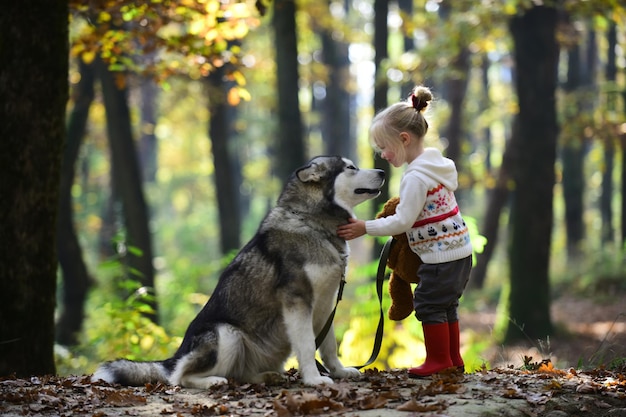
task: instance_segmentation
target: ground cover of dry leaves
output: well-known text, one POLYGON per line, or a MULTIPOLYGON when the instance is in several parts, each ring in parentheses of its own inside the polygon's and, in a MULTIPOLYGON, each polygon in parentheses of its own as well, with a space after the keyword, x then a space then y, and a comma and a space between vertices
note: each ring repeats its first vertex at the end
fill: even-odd
POLYGON ((20 416, 274 416, 282 417, 315 415, 335 416, 541 416, 554 417, 577 416, 626 416, 626 369, 609 371, 600 369, 587 372, 555 369, 549 361, 543 361, 525 370, 503 369, 483 370, 469 374, 444 373, 437 377, 417 380, 408 378, 405 370, 378 371, 367 370, 360 381, 339 381, 335 384, 311 388, 300 384, 297 370, 286 372, 283 383, 273 386, 232 383, 207 390, 192 390, 158 384, 135 388, 112 386, 102 383, 91 384, 88 376, 70 377, 36 377, 29 379, 0 379, 0 415, 9 417, 20 416))

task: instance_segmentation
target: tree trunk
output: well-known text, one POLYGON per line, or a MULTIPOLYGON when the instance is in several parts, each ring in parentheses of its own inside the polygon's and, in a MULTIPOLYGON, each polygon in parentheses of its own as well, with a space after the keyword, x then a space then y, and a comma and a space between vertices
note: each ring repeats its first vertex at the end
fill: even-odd
MULTIPOLYGON (((600 200, 600 207, 602 222, 601 240, 603 245, 614 243, 613 210, 612 212, 613 184, 613 176, 615 153, 615 140, 613 135, 604 139, 604 157, 605 165, 602 176, 602 188, 600 200)), ((608 45, 607 50, 606 79, 608 83, 615 83, 617 76, 616 54, 617 36, 617 26, 615 22, 611 22, 607 36, 608 45)), ((618 95, 611 91, 607 95, 607 113, 609 117, 608 123, 614 122, 617 108, 616 97, 618 95)))
POLYGON ((209 108, 210 119, 209 124, 209 135, 212 145, 212 152, 214 167, 214 176, 220 224, 220 247, 223 255, 240 248, 241 219, 239 199, 240 195, 241 177, 237 171, 238 164, 236 163, 237 155, 233 134, 233 125, 235 118, 236 109, 227 102, 227 94, 230 88, 234 86, 232 82, 227 82, 224 78, 224 68, 218 68, 209 77, 207 81, 208 88, 209 108))
POLYGON ((583 215, 584 211, 583 202, 584 180, 584 145, 580 138, 569 138, 570 142, 564 145, 561 151, 561 158, 563 173, 562 183, 563 187, 563 194, 565 202, 565 219, 567 243, 566 243, 568 259, 571 261, 579 260, 582 253, 582 249, 581 245, 583 241, 584 233, 583 215))
MULTIPOLYGON (((387 96, 389 87, 387 78, 382 66, 383 61, 388 58, 388 40, 389 34, 387 22, 389 8, 387 0, 375 0, 374 5, 374 39, 375 59, 374 57, 375 69, 374 102, 374 112, 378 112, 384 109, 388 106, 387 96)), ((374 160, 374 167, 385 171, 389 176, 390 170, 390 164, 385 160, 375 155, 374 160)), ((383 202, 389 199, 389 177, 381 189, 381 194, 375 201, 383 202)), ((373 217, 378 211, 378 207, 373 207, 373 217)))
POLYGON ((287 180, 293 171, 304 164, 307 159, 303 131, 303 126, 298 97, 299 87, 298 54, 295 17, 296 11, 296 2, 292 0, 274 0, 274 10, 273 23, 276 57, 279 125, 278 126, 278 141, 274 151, 276 163, 276 173, 279 179, 283 182, 287 180))
POLYGON ((500 226, 501 212, 506 205, 510 194, 510 187, 511 173, 514 169, 513 164, 513 148, 511 144, 514 140, 510 139, 503 155, 498 176, 495 187, 490 191, 488 204, 484 219, 484 224, 481 229, 483 234, 486 239, 486 243, 482 252, 476 254, 476 263, 471 270, 469 284, 470 288, 477 289, 483 287, 486 276, 488 264, 497 245, 500 226))
POLYGON ((74 182, 79 151, 85 134, 90 107, 94 97, 94 71, 93 64, 89 65, 79 60, 80 81, 75 89, 74 106, 70 115, 67 130, 67 140, 63 158, 59 196, 59 211, 57 221, 57 236, 58 258, 61 267, 63 280, 62 289, 62 303, 56 329, 56 341, 62 345, 78 345, 78 338, 83 322, 85 301, 90 284, 90 279, 73 222, 73 209, 71 189, 74 182))
MULTIPOLYGON (((406 33, 406 31, 403 31, 403 50, 406 52, 410 52, 415 51, 416 48, 414 40, 414 33, 412 32, 406 33)), ((397 0, 398 7, 402 13, 406 16, 413 16, 414 12, 414 7, 413 0, 397 0)), ((411 92, 414 86, 415 86, 411 76, 409 81, 405 83, 401 86, 401 99, 406 99, 411 92)))
MULTIPOLYGON (((492 106, 490 95, 489 70, 491 66, 490 60, 487 54, 484 54, 481 63, 481 82, 483 90, 483 95, 480 102, 481 113, 489 111, 492 106)), ((485 167, 486 175, 491 176, 493 168, 491 164, 492 148, 492 141, 490 125, 486 125, 483 129, 483 138, 485 150, 485 167)))
POLYGON ((117 248, 115 244, 115 240, 118 233, 118 226, 117 221, 119 209, 119 198, 117 197, 116 186, 113 179, 113 173, 109 171, 109 192, 104 200, 100 210, 101 225, 98 235, 98 242, 99 260, 104 261, 110 260, 117 255, 117 248))
POLYGON ((555 97, 559 50, 555 36, 557 20, 557 10, 549 7, 537 6, 511 19, 510 28, 514 42, 516 70, 516 88, 519 104, 518 122, 513 137, 515 141, 516 161, 513 177, 515 189, 511 212, 512 230, 510 249, 510 283, 509 314, 510 318, 505 337, 505 344, 527 337, 533 340, 540 339, 552 334, 553 328, 550 316, 550 299, 549 266, 551 236, 553 220, 553 189, 555 181, 554 170, 558 129, 555 97))
MULTIPOLYGON (((624 248, 626 245, 626 181, 622 180, 620 193, 621 197, 620 203, 621 205, 621 216, 620 220, 621 228, 621 243, 620 248, 624 248)), ((626 133, 620 133, 621 155, 621 177, 622 179, 626 178, 626 133)), ((622 94, 623 94, 623 102, 626 103, 626 90, 624 90, 622 94)), ((623 262, 626 263, 626 256, 623 256, 623 262)), ((626 106, 624 109, 624 115, 626 115, 626 106)))
POLYGON ((56 2, 26 0, 22 2, 6 2, 0 15, 0 38, 4 47, 0 47, 0 139, 0 211, 3 217, 0 223, 0 376, 14 375, 21 377, 56 373, 53 355, 54 337, 54 319, 57 261, 55 237, 62 146, 65 135, 65 109, 68 98, 68 3, 60 1, 56 2))
POLYGON ((580 259, 582 252, 582 243, 584 239, 584 205, 583 201, 584 187, 584 161, 587 139, 584 127, 593 122, 590 117, 593 113, 591 94, 591 89, 595 72, 596 49, 594 32, 590 32, 586 50, 587 54, 583 58, 580 45, 576 45, 569 50, 568 57, 568 80, 564 86, 569 98, 566 103, 566 125, 571 129, 563 131, 561 157, 563 169, 563 192, 565 203, 565 220, 567 240, 567 251, 569 260, 574 261, 580 259))
MULTIPOLYGON (((387 0, 374 0, 374 39, 375 59, 374 57, 375 69, 374 102, 374 113, 378 112, 384 109, 388 106, 387 96, 389 87, 386 75, 382 67, 383 61, 388 58, 388 41, 389 33, 387 21, 389 10, 389 6, 387 0)), ((389 184, 391 171, 389 162, 374 154, 374 168, 385 171, 387 178, 384 184, 381 188, 381 194, 374 201, 372 205, 371 218, 375 217, 380 208, 380 205, 390 198, 389 184)), ((377 259, 382 248, 378 240, 374 240, 372 252, 373 259, 377 259)))
POLYGON ((322 110, 321 132, 327 154, 344 156, 356 161, 356 139, 351 118, 351 112, 352 96, 348 90, 350 83, 350 64, 348 56, 348 44, 334 39, 330 29, 324 29, 321 34, 323 57, 328 73, 328 81, 326 87, 326 95, 323 101, 322 110))
POLYGON ((157 117, 156 106, 157 108, 159 88, 151 76, 141 76, 139 79, 139 87, 141 100, 140 105, 141 126, 139 144, 139 154, 142 176, 144 182, 154 182, 156 178, 157 166, 158 149, 155 131, 157 117))
POLYGON ((458 171, 462 171, 461 142, 463 135, 464 102, 467 90, 468 81, 467 76, 470 70, 470 53, 467 47, 462 46, 458 55, 454 57, 452 64, 454 76, 448 77, 446 84, 448 87, 448 100, 450 104, 450 116, 445 131, 445 136, 448 141, 448 146, 446 150, 446 156, 456 162, 458 171))
POLYGON ((127 88, 118 84, 123 82, 124 74, 110 72, 102 61, 98 61, 98 70, 102 85, 102 89, 107 118, 107 129, 111 153, 111 163, 114 188, 120 197, 126 238, 124 244, 123 260, 129 273, 128 277, 140 282, 143 288, 153 295, 146 300, 146 304, 152 306, 153 312, 145 315, 155 322, 158 316, 154 282, 153 256, 148 211, 143 191, 138 157, 133 139, 127 97, 127 88))
MULTIPOLYGON (((445 152, 447 157, 455 161, 458 170, 462 172, 461 145, 461 141, 463 130, 464 104, 468 83, 468 75, 470 71, 470 54, 468 46, 465 43, 472 41, 459 35, 458 53, 450 59, 451 64, 443 84, 444 87, 442 91, 445 100, 449 103, 450 109, 450 114, 443 135, 447 140, 448 144, 445 152)), ((448 21, 452 10, 452 2, 449 0, 445 0, 440 3, 439 13, 440 17, 443 21, 448 21)))

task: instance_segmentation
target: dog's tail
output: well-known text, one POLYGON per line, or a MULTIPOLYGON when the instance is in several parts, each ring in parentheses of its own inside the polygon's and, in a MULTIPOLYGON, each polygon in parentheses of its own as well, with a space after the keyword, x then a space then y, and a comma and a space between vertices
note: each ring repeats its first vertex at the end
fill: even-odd
POLYGON ((122 359, 103 363, 92 376, 91 381, 96 382, 100 380, 110 383, 116 383, 129 386, 142 386, 148 383, 160 383, 168 384, 169 371, 165 367, 162 362, 138 362, 122 359))

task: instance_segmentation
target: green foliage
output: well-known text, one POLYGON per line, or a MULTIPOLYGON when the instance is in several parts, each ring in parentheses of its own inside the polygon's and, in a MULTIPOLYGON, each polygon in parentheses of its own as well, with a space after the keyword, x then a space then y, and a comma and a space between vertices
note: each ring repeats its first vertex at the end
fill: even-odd
POLYGON ((172 338, 168 336, 163 328, 155 324, 145 317, 145 313, 149 313, 150 309, 141 295, 134 293, 129 299, 109 301, 93 311, 90 315, 90 325, 86 330, 86 344, 94 347, 94 357, 99 358, 113 358, 120 356, 125 358, 146 360, 163 359, 169 357, 180 342, 179 338, 172 338))
POLYGON ((146 315, 154 312, 148 303, 152 297, 140 283, 130 278, 117 279, 124 276, 124 266, 116 259, 102 263, 98 272, 103 279, 98 291, 93 291, 88 302, 90 307, 86 318, 80 346, 71 352, 59 346, 56 351, 57 368, 60 375, 75 373, 91 373, 98 363, 122 357, 137 360, 157 360, 164 359, 172 355, 181 342, 181 337, 170 337, 164 328, 151 321, 146 315), (123 296, 130 292, 131 296, 123 296))

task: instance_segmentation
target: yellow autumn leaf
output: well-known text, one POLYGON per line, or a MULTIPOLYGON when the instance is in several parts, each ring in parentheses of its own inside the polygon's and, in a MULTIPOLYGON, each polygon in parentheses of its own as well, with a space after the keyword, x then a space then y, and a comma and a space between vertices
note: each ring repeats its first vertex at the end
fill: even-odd
POLYGON ((208 30, 204 37, 206 42, 210 44, 213 41, 219 36, 219 34, 218 30, 214 29, 209 29, 211 30, 208 30))
POLYGON ((85 48, 83 43, 78 43, 76 44, 75 44, 71 47, 70 52, 71 56, 78 56, 82 53, 85 48))
POLYGON ((248 34, 249 30, 247 25, 245 22, 239 21, 231 30, 232 38, 235 39, 241 39, 245 37, 248 34))
POLYGON ((236 3, 229 7, 228 12, 230 18, 237 19, 241 19, 246 18, 250 16, 249 6, 245 3, 236 3))
POLYGON ((98 19, 99 23, 105 22, 109 22, 111 20, 111 16, 108 12, 104 11, 99 14, 98 19))
POLYGON ((217 1, 209 1, 206 6, 205 9, 208 15, 209 14, 215 14, 219 11, 220 7, 220 3, 217 1))
POLYGON ((95 58, 96 55, 95 52, 90 50, 91 51, 86 51, 82 53, 81 57, 83 61, 85 64, 89 64, 93 62, 95 58))
POLYGON ((245 86, 246 84, 246 80, 243 74, 239 71, 234 71, 232 74, 233 79, 234 79, 238 86, 245 86))
POLYGON ((230 106, 237 106, 240 102, 240 98, 238 88, 234 87, 229 90, 227 100, 230 106))
POLYGON ((155 340, 155 338, 151 335, 144 335, 140 340, 140 347, 144 350, 148 350, 153 347, 155 340))
POLYGON ((248 90, 247 90, 243 88, 239 88, 239 95, 242 100, 246 101, 250 101, 251 99, 251 95, 248 90))

